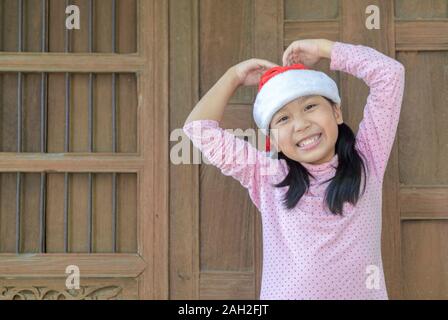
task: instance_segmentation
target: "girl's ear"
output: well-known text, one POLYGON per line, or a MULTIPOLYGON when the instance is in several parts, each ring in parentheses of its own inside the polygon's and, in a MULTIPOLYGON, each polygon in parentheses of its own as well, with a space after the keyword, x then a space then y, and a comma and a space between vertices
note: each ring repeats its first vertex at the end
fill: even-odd
POLYGON ((344 122, 343 119, 342 110, 340 104, 335 104, 333 108, 335 117, 336 120, 338 125, 343 123, 344 122))

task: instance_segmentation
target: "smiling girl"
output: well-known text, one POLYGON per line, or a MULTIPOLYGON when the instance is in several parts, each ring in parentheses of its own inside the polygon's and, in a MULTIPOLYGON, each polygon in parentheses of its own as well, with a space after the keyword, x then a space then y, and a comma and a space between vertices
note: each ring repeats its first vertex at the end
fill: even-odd
POLYGON ((230 68, 197 104, 185 122, 183 130, 205 157, 224 174, 236 179, 247 189, 251 199, 261 213, 263 230, 263 267, 260 299, 388 299, 384 276, 381 252, 382 200, 382 182, 398 125, 404 89, 404 68, 402 64, 370 47, 320 39, 296 40, 283 53, 283 67, 262 59, 246 60, 230 68), (255 123, 267 137, 269 155, 221 128, 219 124, 228 101, 237 88, 241 86, 259 85, 253 109, 255 123), (344 123, 341 110, 341 101, 336 83, 323 72, 310 69, 322 58, 330 59, 330 69, 345 72, 363 80, 370 90, 356 137, 350 127, 344 123), (276 167, 275 174, 263 174, 268 166, 276 167), (241 155, 256 161, 233 161, 241 155), (275 150, 270 151, 271 143, 275 150))

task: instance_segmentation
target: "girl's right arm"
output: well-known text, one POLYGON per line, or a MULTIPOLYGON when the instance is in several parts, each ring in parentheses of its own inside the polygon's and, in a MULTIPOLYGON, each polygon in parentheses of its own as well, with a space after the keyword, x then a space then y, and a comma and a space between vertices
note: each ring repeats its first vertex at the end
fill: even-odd
MULTIPOLYGON (((259 187, 269 176, 278 175, 279 160, 269 158, 250 143, 221 128, 219 122, 222 118, 225 106, 239 84, 246 85, 253 85, 257 84, 263 70, 257 63, 264 60, 252 59, 239 64, 245 69, 231 67, 207 93, 195 107, 185 122, 183 129, 195 147, 199 149, 211 164, 215 166, 225 175, 230 176, 239 181, 242 186, 249 190, 250 195, 255 204, 259 205, 259 187), (245 75, 240 78, 239 74, 245 75)), ((266 64, 266 68, 273 66, 266 64)))

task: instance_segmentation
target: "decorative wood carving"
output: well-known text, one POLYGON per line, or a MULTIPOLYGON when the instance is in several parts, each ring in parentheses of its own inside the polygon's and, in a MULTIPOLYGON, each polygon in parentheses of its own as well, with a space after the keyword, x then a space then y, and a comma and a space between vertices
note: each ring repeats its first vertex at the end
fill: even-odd
POLYGON ((118 299, 122 292, 122 288, 118 286, 80 286, 80 289, 67 289, 65 290, 55 289, 43 286, 18 287, 10 286, 2 286, 0 289, 0 300, 103 300, 118 299))

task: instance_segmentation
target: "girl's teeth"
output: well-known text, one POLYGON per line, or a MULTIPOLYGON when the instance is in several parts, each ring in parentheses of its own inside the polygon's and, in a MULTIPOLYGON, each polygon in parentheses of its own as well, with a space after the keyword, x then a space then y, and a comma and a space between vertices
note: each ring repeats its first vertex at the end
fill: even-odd
POLYGON ((313 138, 307 140, 299 144, 299 146, 303 147, 304 146, 308 145, 316 141, 319 137, 319 135, 318 135, 313 138))

